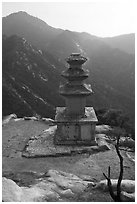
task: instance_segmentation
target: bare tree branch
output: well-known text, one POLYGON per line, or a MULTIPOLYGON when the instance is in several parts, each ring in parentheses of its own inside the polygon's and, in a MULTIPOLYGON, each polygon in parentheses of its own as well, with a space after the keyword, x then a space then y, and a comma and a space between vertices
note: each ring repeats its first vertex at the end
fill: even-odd
POLYGON ((119 149, 119 145, 120 135, 118 135, 117 140, 117 144, 115 146, 116 151, 118 156, 120 160, 120 172, 117 185, 117 195, 115 195, 112 187, 112 184, 110 176, 110 165, 108 168, 108 175, 107 177, 105 173, 103 173, 103 174, 106 179, 107 179, 109 192, 112 198, 115 202, 121 202, 121 184, 123 177, 123 158, 120 153, 119 149))
POLYGON ((107 177, 105 173, 103 173, 103 174, 105 178, 106 178, 108 183, 107 182, 108 186, 108 189, 111 196, 114 201, 116 201, 116 196, 113 191, 111 180, 110 175, 110 165, 108 168, 108 175, 107 177))
POLYGON ((117 144, 115 146, 117 154, 120 160, 120 172, 118 181, 117 186, 117 199, 120 200, 121 200, 121 184, 123 177, 123 158, 120 153, 119 148, 119 142, 120 136, 118 136, 117 140, 117 144))

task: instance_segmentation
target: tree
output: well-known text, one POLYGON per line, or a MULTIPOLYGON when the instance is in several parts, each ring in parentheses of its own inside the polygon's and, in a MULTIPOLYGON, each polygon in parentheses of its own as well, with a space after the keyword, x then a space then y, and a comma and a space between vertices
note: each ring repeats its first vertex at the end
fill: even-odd
POLYGON ((117 190, 116 195, 114 192, 112 186, 112 184, 110 176, 110 165, 108 168, 108 175, 107 177, 105 173, 103 173, 103 174, 107 180, 108 184, 107 182, 108 186, 109 192, 112 198, 115 202, 119 202, 123 201, 121 199, 121 182, 123 178, 123 158, 120 153, 119 148, 119 143, 120 135, 118 135, 117 140, 117 142, 115 146, 116 151, 120 161, 120 172, 117 185, 117 190))

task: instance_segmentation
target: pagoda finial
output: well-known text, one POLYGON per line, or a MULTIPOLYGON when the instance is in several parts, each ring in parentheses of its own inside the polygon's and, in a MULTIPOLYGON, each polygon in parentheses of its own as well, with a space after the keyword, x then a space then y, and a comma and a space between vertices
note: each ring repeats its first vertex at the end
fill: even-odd
POLYGON ((84 64, 87 60, 88 59, 84 57, 79 53, 72 53, 66 60, 68 64, 73 65, 80 65, 84 64))

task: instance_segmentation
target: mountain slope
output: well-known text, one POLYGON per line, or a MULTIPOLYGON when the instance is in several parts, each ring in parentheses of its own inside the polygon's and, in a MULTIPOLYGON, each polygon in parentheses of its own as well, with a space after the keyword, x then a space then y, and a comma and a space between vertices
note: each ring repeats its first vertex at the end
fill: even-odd
MULTIPOLYGON (((40 51, 35 48, 24 39, 16 36, 12 36, 8 38, 4 37, 3 42, 3 116, 13 112, 20 115, 31 115, 36 113, 48 117, 54 117, 55 111, 55 106, 64 106, 64 100, 60 96, 58 92, 59 85, 63 80, 59 73, 66 67, 64 65, 49 53, 40 51)), ((121 56, 117 57, 115 53, 113 55, 113 50, 109 49, 107 52, 108 60, 106 57, 103 52, 102 52, 92 53, 85 67, 89 69, 90 73, 89 79, 87 81, 93 87, 94 94, 87 99, 87 106, 94 106, 95 109, 102 108, 117 108, 123 110, 131 116, 134 116, 134 65, 130 62, 134 62, 134 58, 127 58, 131 55, 124 56, 124 64, 121 56), (123 75, 123 66, 124 66, 126 72, 123 75), (128 66, 127 63, 130 63, 130 70, 128 66), (119 69, 121 64, 121 70, 119 69)), ((88 52, 88 47, 86 46, 85 52, 88 52)), ((88 43, 90 48, 89 41, 88 43)))
MULTIPOLYGON (((2 33, 8 36, 15 35, 17 35, 23 37, 36 47, 40 49, 47 49, 47 46, 60 34, 64 31, 64 30, 51 27, 45 22, 41 20, 36 17, 34 17, 23 11, 20 11, 16 13, 13 13, 7 16, 2 18, 2 33)), ((75 32, 71 32, 71 33, 79 35, 82 39, 86 39, 91 40, 96 39, 100 40, 113 48, 117 48, 121 50, 130 54, 134 54, 135 52, 135 34, 130 34, 122 35, 114 37, 107 37, 105 38, 97 37, 85 32, 81 33, 75 32)))
POLYGON ((21 12, 13 13, 6 17, 3 17, 2 22, 2 33, 8 35, 6 36, 17 35, 23 37, 38 48, 41 49, 45 49, 48 43, 56 36, 62 32, 62 30, 61 29, 57 29, 50 26, 48 24, 41 20, 28 14, 25 12, 19 11, 21 12))
MULTIPOLYGON (((116 49, 100 38, 91 35, 87 33, 72 32, 67 30, 63 30, 52 28, 42 21, 23 12, 9 15, 3 19, 3 32, 9 36, 14 33, 24 37, 28 40, 26 42, 25 39, 19 38, 13 40, 14 37, 4 38, 3 54, 4 82, 3 84, 8 84, 3 93, 7 93, 7 88, 11 82, 7 80, 12 80, 12 86, 14 85, 15 90, 20 87, 22 82, 31 90, 35 93, 47 103, 44 106, 52 108, 47 108, 47 111, 51 112, 52 117, 54 117, 53 110, 54 106, 61 106, 63 103, 63 99, 59 96, 58 91, 59 83, 64 80, 60 77, 60 73, 65 67, 65 58, 69 56, 73 52, 79 52, 89 59, 85 65, 85 69, 89 68, 90 75, 87 81, 93 89, 94 93, 92 96, 88 97, 87 103, 88 107, 93 105, 95 109, 102 108, 115 108, 122 109, 126 113, 134 120, 134 97, 135 83, 134 79, 135 71, 135 63, 134 54, 129 54, 124 50, 116 49), (9 77, 11 76, 18 79, 16 83, 9 77), (30 42, 32 45, 28 53, 27 48, 30 42), (26 54, 27 55, 28 63, 26 60, 26 54), (37 47, 39 48, 34 48, 33 46, 37 47), (18 50, 20 46, 20 52, 18 50), (24 49, 25 49, 25 55, 24 54, 24 49), (25 45, 25 48, 22 45, 25 45)), ((42 108, 38 108, 35 102, 33 109, 42 110, 38 113, 44 115, 42 108)), ((29 95, 25 99, 29 104, 33 104, 35 100, 28 101, 29 95)), ((118 37, 119 41, 118 46, 122 41, 122 37, 118 37)), ((129 41, 130 47, 134 47, 130 40, 129 41)), ((21 91, 22 98, 24 98, 23 91, 21 91)), ((128 37, 123 41, 128 42, 128 37)), ((5 99, 3 103, 5 105, 5 99)))
POLYGON ((58 88, 61 78, 57 69, 55 66, 57 66, 57 62, 55 65, 53 64, 56 60, 54 58, 49 60, 46 57, 43 53, 35 48, 24 39, 16 36, 12 36, 8 38, 4 37, 3 42, 3 70, 2 74, 3 82, 3 115, 10 114, 8 113, 14 112, 19 115, 31 115, 36 113, 45 116, 53 116, 55 110, 55 106, 63 101, 59 96, 58 92, 58 88), (51 65, 50 60, 53 60, 51 65))
MULTIPOLYGON (((94 96, 88 98, 88 101, 96 107, 106 106, 109 107, 117 107, 122 108, 127 111, 132 109, 134 106, 134 77, 135 73, 134 64, 134 56, 126 53, 118 49, 116 50, 112 48, 105 43, 100 39, 96 38, 98 37, 91 36, 87 38, 83 37, 83 33, 79 33, 68 31, 64 31, 59 35, 50 43, 48 47, 48 51, 55 55, 63 61, 70 53, 75 52, 79 52, 84 55, 88 58, 88 61, 84 67, 89 69, 90 73, 88 81, 92 86, 94 92, 94 96), (122 105, 125 100, 127 102, 123 105, 122 105)), ((134 108, 132 112, 134 112, 134 108)))
POLYGON ((113 48, 116 48, 121 50, 130 54, 134 54, 135 52, 135 34, 131 33, 133 34, 127 34, 114 37, 102 38, 103 41, 113 48))

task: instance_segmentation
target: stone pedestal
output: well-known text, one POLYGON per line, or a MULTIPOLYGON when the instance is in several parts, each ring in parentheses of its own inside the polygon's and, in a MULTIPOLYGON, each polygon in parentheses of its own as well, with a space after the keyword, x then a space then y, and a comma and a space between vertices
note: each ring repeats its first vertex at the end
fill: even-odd
POLYGON ((66 115, 67 110, 66 107, 57 107, 56 112, 55 122, 57 125, 57 129, 55 134, 54 141, 55 144, 64 145, 96 145, 95 136, 95 127, 97 120, 93 107, 86 107, 85 110, 85 115, 81 117, 80 116, 76 117, 75 115, 74 117, 66 115))

